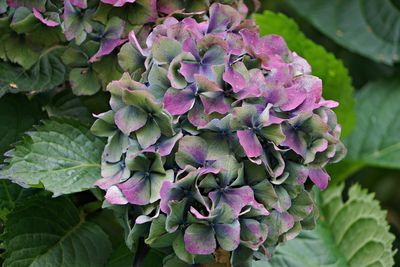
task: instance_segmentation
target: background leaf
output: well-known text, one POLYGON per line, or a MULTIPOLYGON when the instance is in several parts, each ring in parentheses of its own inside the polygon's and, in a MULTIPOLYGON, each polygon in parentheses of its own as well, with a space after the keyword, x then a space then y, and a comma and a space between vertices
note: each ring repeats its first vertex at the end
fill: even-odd
POLYGON ((9 216, 5 230, 4 238, 6 250, 6 259, 3 265, 5 267, 43 267, 47 266, 56 267, 65 267, 88 266, 95 267, 100 266, 104 266, 108 258, 111 253, 112 247, 107 235, 99 226, 94 223, 86 221, 84 217, 74 205, 67 197, 63 197, 52 199, 45 197, 32 197, 20 204, 9 216))
POLYGON ((40 106, 38 102, 33 100, 29 100, 26 96, 20 95, 7 95, 0 99, 0 162, 2 162, 4 153, 11 148, 11 144, 15 143, 21 136, 24 132, 31 128, 33 124, 37 122, 40 119, 44 117, 40 106))
POLYGON ((56 195, 65 194, 82 191, 94 187, 94 183, 100 176, 100 159, 104 144, 102 141, 90 133, 89 129, 84 125, 77 121, 72 119, 54 119, 45 121, 33 131, 29 132, 28 136, 24 137, 21 142, 17 144, 14 150, 7 154, 9 165, 0 172, 0 177, 6 178, 22 184, 38 187, 43 187, 56 195))
MULTIPOLYGON (((81 97, 78 97, 73 94, 70 88, 66 88, 65 90, 52 90, 45 95, 45 103, 44 108, 47 112, 49 117, 69 117, 78 118, 81 122, 86 123, 93 123, 94 119, 91 111, 85 106, 81 97)), ((98 105, 100 103, 95 103, 98 105)))
POLYGON ((323 96, 327 99, 333 99, 340 103, 339 107, 335 109, 339 121, 342 126, 342 135, 345 136, 350 133, 355 121, 355 117, 353 109, 354 104, 353 95, 353 89, 350 77, 347 70, 341 61, 332 54, 328 52, 321 46, 308 39, 300 30, 295 21, 282 14, 269 11, 265 11, 264 13, 255 15, 256 22, 259 26, 261 35, 270 34, 277 34, 283 36, 290 49, 306 59, 312 67, 312 74, 322 79, 323 83, 323 96))
POLYGON ((335 0, 331 1, 309 0, 305 1, 289 0, 289 2, 303 17, 311 22, 315 27, 341 45, 354 52, 379 62, 383 62, 390 65, 400 60, 400 5, 395 5, 396 1, 386 0, 374 1, 376 0, 357 0, 347 1, 335 0))
POLYGON ((356 96, 356 114, 357 120, 356 125, 352 133, 345 141, 348 153, 344 161, 333 165, 329 168, 330 172, 336 180, 340 181, 364 166, 373 166, 389 168, 400 169, 400 121, 397 116, 400 112, 399 98, 400 99, 400 78, 393 78, 379 81, 370 82, 359 91, 356 96))
POLYGON ((6 217, 15 207, 18 202, 32 195, 37 192, 37 190, 31 189, 26 189, 14 184, 7 180, 0 180, 0 226, 2 221, 6 221, 6 217))
POLYGON ((302 232, 299 237, 278 248, 275 255, 268 263, 264 262, 256 262, 253 267, 296 267, 294 266, 336 267, 383 266, 388 267, 394 265, 392 245, 394 237, 389 231, 389 227, 386 221, 386 212, 381 209, 378 201, 374 199, 374 194, 369 194, 358 185, 352 186, 349 191, 349 199, 344 203, 342 199, 343 185, 332 187, 322 193, 321 201, 320 205, 321 217, 315 230, 302 232))
MULTIPOLYGON (((114 250, 106 266, 107 267, 132 267, 134 258, 134 256, 133 252, 128 249, 125 244, 121 244, 116 250, 114 250)), ((156 266, 151 266, 154 267, 156 266)))
POLYGON ((0 60, 0 97, 7 92, 28 92, 33 91, 37 92, 51 89, 62 84, 65 80, 67 70, 60 57, 62 55, 64 48, 59 46, 50 48, 42 54, 40 56, 38 60, 28 71, 17 65, 6 62, 0 60))

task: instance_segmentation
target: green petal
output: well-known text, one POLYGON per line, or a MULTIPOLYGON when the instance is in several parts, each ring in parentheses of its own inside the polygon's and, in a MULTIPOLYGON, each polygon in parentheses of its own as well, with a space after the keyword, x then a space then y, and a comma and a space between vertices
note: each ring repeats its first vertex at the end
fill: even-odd
POLYGON ((157 124, 153 119, 149 119, 151 120, 148 120, 145 126, 140 129, 136 132, 136 136, 141 147, 143 148, 147 148, 152 145, 155 144, 160 137, 161 133, 160 129, 157 124))

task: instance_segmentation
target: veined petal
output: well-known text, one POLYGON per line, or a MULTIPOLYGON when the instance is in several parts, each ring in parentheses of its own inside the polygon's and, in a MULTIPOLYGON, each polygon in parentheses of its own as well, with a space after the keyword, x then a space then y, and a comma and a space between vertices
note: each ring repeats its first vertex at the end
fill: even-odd
POLYGON ((128 201, 123 194, 120 189, 116 186, 113 186, 109 188, 106 193, 105 198, 109 203, 114 204, 120 205, 124 205, 128 203, 128 201))
POLYGON ((185 247, 188 252, 194 254, 205 255, 210 254, 214 252, 216 248, 216 242, 213 229, 209 226, 201 224, 191 224, 186 230, 184 236, 185 247))
POLYGON ((215 232, 218 243, 221 247, 223 249, 227 251, 232 251, 236 249, 239 245, 240 243, 240 226, 239 221, 235 220, 233 223, 229 224, 216 224, 214 227, 215 232))
POLYGON ((315 168, 310 168, 309 173, 309 177, 311 180, 318 188, 322 190, 326 189, 328 182, 330 178, 326 171, 320 168, 314 169, 315 168))
POLYGON ((180 90, 179 89, 169 88, 166 93, 165 93, 163 102, 164 104, 164 108, 172 115, 180 115, 185 113, 190 110, 193 106, 195 102, 195 95, 192 89, 188 88, 180 90))
POLYGON ((55 27, 59 25, 59 22, 58 22, 54 20, 48 19, 50 18, 45 18, 41 12, 38 9, 34 8, 32 10, 34 16, 38 19, 44 24, 49 27, 55 27))
POLYGON ((263 151, 262 146, 255 133, 251 130, 238 130, 237 133, 238 138, 241 145, 245 151, 246 155, 250 158, 258 157, 262 155, 263 151))
POLYGON ((122 192, 125 197, 129 203, 139 205, 145 205, 150 203, 151 193, 151 185, 148 178, 144 177, 142 173, 136 173, 129 179, 123 183, 118 185, 118 187, 122 192))
POLYGON ((132 132, 137 130, 141 128, 146 124, 147 118, 148 117, 146 112, 140 108, 135 106, 134 106, 129 105, 122 108, 116 112, 115 117, 115 122, 117 126, 121 131, 127 135, 128 135, 132 132))

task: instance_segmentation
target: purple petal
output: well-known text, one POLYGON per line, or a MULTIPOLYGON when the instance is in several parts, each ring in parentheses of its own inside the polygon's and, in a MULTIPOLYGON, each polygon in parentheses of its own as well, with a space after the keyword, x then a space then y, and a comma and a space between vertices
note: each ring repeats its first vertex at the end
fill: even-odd
POLYGON ((294 80, 302 89, 306 91, 307 96, 305 100, 300 106, 298 109, 298 112, 306 112, 314 110, 314 109, 319 107, 319 103, 322 97, 322 81, 317 77, 309 75, 303 75, 294 80))
POLYGON ((297 132, 297 131, 291 128, 291 126, 289 127, 283 127, 283 131, 286 137, 284 141, 280 144, 283 146, 286 146, 290 148, 295 152, 300 155, 304 158, 306 157, 307 148, 307 144, 304 138, 300 137, 297 132))
POLYGON ((183 42, 183 46, 182 47, 183 51, 191 53, 199 63, 200 59, 201 60, 199 53, 193 38, 188 38, 183 42))
POLYGON ((209 166, 207 167, 202 167, 198 169, 200 177, 202 175, 203 175, 211 173, 212 174, 216 174, 220 173, 221 169, 219 168, 217 168, 209 166))
POLYGON ((223 204, 227 204, 228 206, 232 208, 233 213, 236 219, 239 216, 240 212, 244 206, 251 204, 254 200, 254 196, 253 191, 249 186, 245 186, 238 188, 233 188, 225 189, 222 191, 214 191, 209 193, 209 197, 212 201, 214 207, 219 206, 223 204))
POLYGON ((147 49, 145 50, 142 48, 138 40, 137 39, 135 32, 132 30, 129 34, 128 39, 129 37, 129 41, 142 55, 143 56, 147 56, 149 52, 147 49))
POLYGON ((53 21, 49 19, 44 18, 42 14, 41 15, 40 11, 35 8, 33 8, 32 11, 33 11, 33 15, 38 19, 44 24, 49 27, 55 27, 59 25, 59 23, 55 21, 53 21))
MULTIPOLYGON (((195 136, 184 136, 179 142, 179 147, 178 152, 190 157, 190 159, 202 166, 205 163, 207 154, 207 144, 202 138, 195 136)), ((185 166, 180 166, 183 167, 185 166)))
POLYGON ((110 4, 116 7, 120 7, 126 4, 127 3, 133 3, 137 0, 101 0, 101 2, 108 4, 110 4))
POLYGON ((259 42, 260 46, 260 52, 264 54, 264 53, 268 55, 278 55, 284 59, 288 58, 290 52, 285 41, 282 36, 271 34, 273 35, 268 35, 261 38, 259 42))
POLYGON ((229 104, 225 102, 224 94, 221 92, 213 92, 213 96, 211 96, 211 98, 209 93, 206 97, 203 93, 200 97, 203 104, 205 113, 210 114, 214 112, 216 112, 222 114, 226 114, 229 110, 230 105, 227 105, 229 104))
POLYGON ((169 88, 165 94, 163 99, 164 107, 171 115, 180 115, 185 113, 190 110, 193 106, 195 102, 195 95, 192 89, 188 88, 180 90, 179 89, 169 88))
POLYGON ((103 56, 110 54, 114 49, 127 41, 127 38, 120 38, 123 34, 125 27, 125 22, 117 17, 110 17, 112 18, 108 21, 104 31, 103 36, 100 42, 100 47, 96 54, 90 58, 90 62, 94 62, 99 60, 103 56))
POLYGON ((188 252, 192 254, 206 255, 214 252, 216 248, 216 242, 213 229, 208 226, 200 224, 191 224, 186 230, 184 236, 185 247, 188 252))
POLYGON ((236 249, 239 245, 240 243, 240 225, 238 221, 237 220, 233 222, 235 223, 229 224, 215 224, 214 228, 216 235, 217 240, 222 249, 226 250, 227 251, 232 251, 236 249))
POLYGON ((236 93, 242 90, 246 85, 246 81, 244 77, 239 72, 235 71, 232 67, 228 67, 225 71, 223 75, 223 80, 232 86, 234 92, 236 93))
POLYGON ((270 214, 268 210, 266 209, 264 205, 258 202, 254 199, 255 200, 251 203, 252 211, 257 214, 263 216, 268 216, 270 214))
POLYGON ((103 163, 101 169, 101 174, 103 178, 96 181, 95 184, 96 185, 102 189, 105 190, 112 186, 113 185, 117 184, 122 180, 129 178, 130 172, 127 168, 123 167, 120 163, 116 163, 112 164, 108 163, 103 163))
POLYGON ((292 86, 285 89, 286 97, 286 101, 280 105, 280 108, 284 111, 290 111, 296 108, 302 103, 303 103, 306 98, 306 94, 304 92, 302 88, 295 84, 295 85, 292 86))
POLYGON ((267 237, 268 233, 268 228, 263 224, 254 219, 242 219, 241 221, 240 219, 241 229, 241 241, 247 246, 254 250, 257 250, 262 243, 264 243, 267 237))
POLYGON ((197 209, 192 206, 191 208, 190 206, 190 211, 196 218, 202 220, 211 218, 210 217, 210 215, 206 216, 201 214, 197 209))
POLYGON ((287 232, 289 230, 294 226, 295 221, 293 216, 287 212, 282 212, 284 213, 279 213, 280 216, 282 221, 281 228, 281 233, 287 232))
POLYGON ((304 74, 311 74, 311 67, 307 61, 303 58, 297 55, 297 53, 293 52, 292 53, 292 60, 291 64, 293 71, 292 71, 294 76, 296 76, 304 74))
POLYGON ((169 181, 164 181, 161 188, 160 193, 161 200, 160 203, 160 208, 163 213, 168 214, 170 213, 170 209, 169 205, 168 205, 171 200, 175 200, 170 198, 170 191, 173 186, 173 184, 169 181))
POLYGON ((150 193, 151 189, 149 180, 148 178, 144 178, 143 176, 139 174, 135 174, 135 175, 123 183, 118 185, 119 188, 129 203, 139 205, 145 205, 150 203, 150 193))
POLYGON ((196 62, 182 62, 181 65, 180 72, 185 78, 188 82, 194 82, 194 76, 196 73, 200 73, 200 67, 198 63, 196 62))
POLYGON ((194 106, 193 107, 189 112, 188 119, 190 123, 197 127, 202 127, 204 126, 211 120, 209 116, 204 112, 204 108, 201 102, 197 101, 196 101, 194 106))
POLYGON ((243 18, 240 13, 230 6, 217 3, 214 3, 209 10, 210 17, 208 26, 207 33, 211 33, 212 32, 217 33, 221 32, 237 27, 240 23, 243 18))
POLYGON ((328 187, 328 182, 330 178, 330 177, 326 172, 326 171, 320 168, 318 169, 310 169, 309 172, 309 177, 314 184, 319 188, 322 190, 326 189, 327 185, 328 187))
POLYGON ((335 101, 331 100, 323 100, 319 102, 319 106, 321 106, 329 108, 335 108, 339 106, 339 103, 335 101))
POLYGON ((70 41, 76 37, 78 29, 80 25, 78 21, 76 21, 76 17, 77 13, 74 7, 71 3, 70 0, 65 0, 64 3, 64 11, 63 15, 64 23, 64 34, 67 40, 70 41))
POLYGON ((109 203, 113 204, 124 205, 128 203, 128 201, 124 196, 120 189, 116 186, 111 186, 107 191, 105 198, 109 203))
POLYGON ((250 158, 252 158, 257 157, 262 155, 263 151, 261 144, 258 139, 254 132, 251 130, 241 130, 237 131, 237 133, 238 138, 241 145, 245 151, 246 155, 250 158))
POLYGON ((171 138, 169 138, 162 142, 161 143, 159 146, 158 153, 162 156, 166 156, 170 154, 176 143, 176 142, 180 140, 183 136, 182 132, 180 132, 171 138))
POLYGON ((91 57, 89 61, 92 62, 98 61, 100 58, 111 53, 114 49, 127 41, 127 39, 106 39, 106 40, 101 42, 99 50, 96 53, 96 54, 91 57))

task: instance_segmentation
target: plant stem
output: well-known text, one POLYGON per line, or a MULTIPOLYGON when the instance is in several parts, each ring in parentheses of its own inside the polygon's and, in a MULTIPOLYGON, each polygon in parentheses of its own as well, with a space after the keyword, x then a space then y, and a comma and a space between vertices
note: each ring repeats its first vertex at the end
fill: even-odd
POLYGON ((215 255, 215 262, 213 263, 206 264, 199 266, 202 267, 230 267, 232 266, 230 262, 230 252, 222 250, 221 248, 220 248, 216 250, 215 255))

